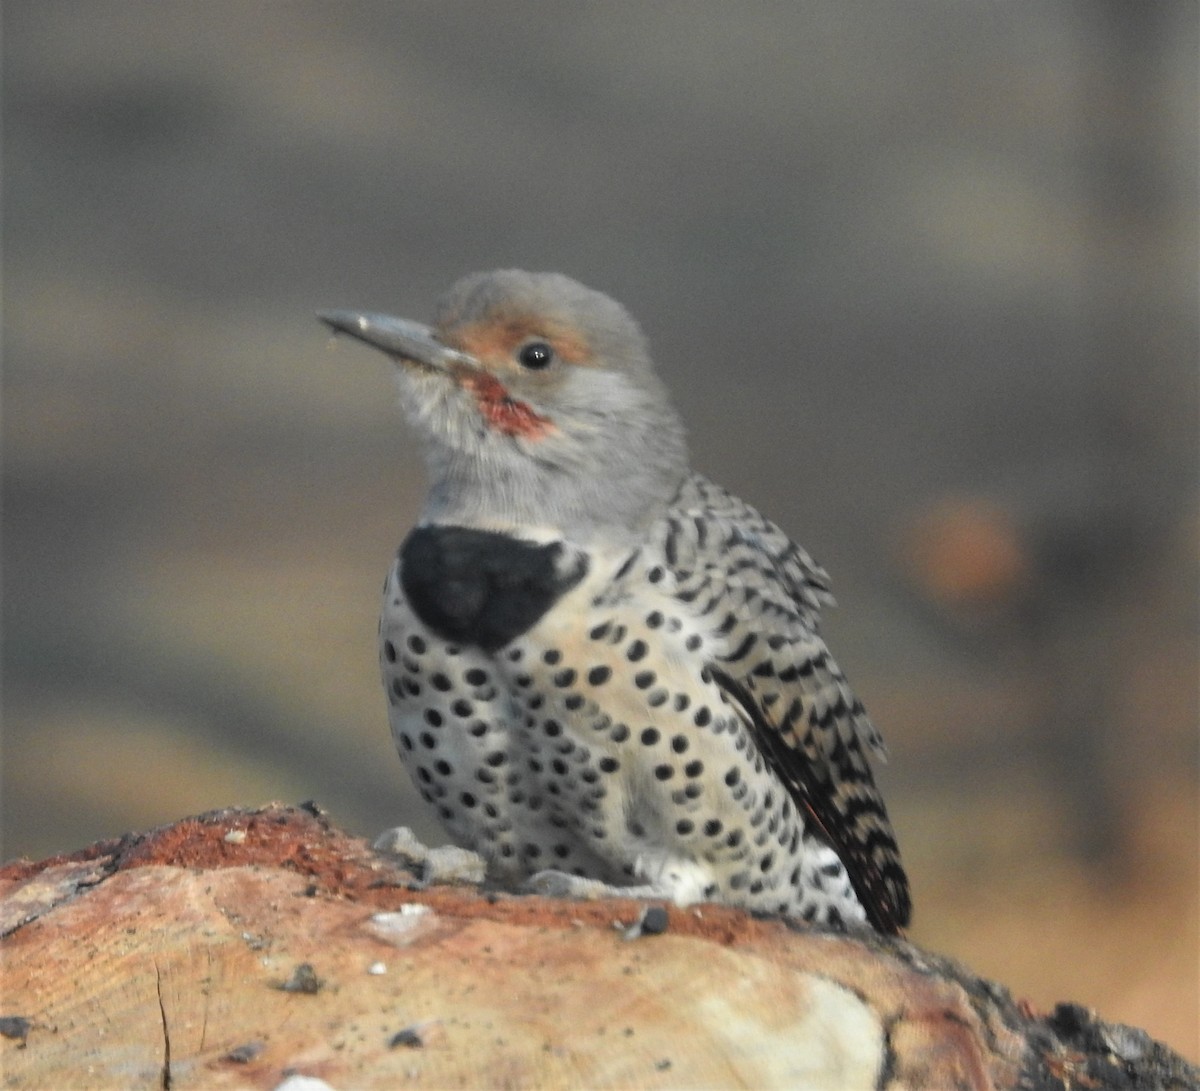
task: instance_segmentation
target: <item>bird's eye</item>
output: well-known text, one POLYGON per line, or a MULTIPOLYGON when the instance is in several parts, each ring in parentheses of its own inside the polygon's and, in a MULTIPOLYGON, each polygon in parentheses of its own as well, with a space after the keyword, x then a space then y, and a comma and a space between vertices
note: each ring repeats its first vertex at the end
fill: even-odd
POLYGON ((517 358, 519 363, 524 367, 533 370, 541 370, 550 365, 554 359, 554 349, 544 341, 534 341, 525 345, 519 350, 517 358))

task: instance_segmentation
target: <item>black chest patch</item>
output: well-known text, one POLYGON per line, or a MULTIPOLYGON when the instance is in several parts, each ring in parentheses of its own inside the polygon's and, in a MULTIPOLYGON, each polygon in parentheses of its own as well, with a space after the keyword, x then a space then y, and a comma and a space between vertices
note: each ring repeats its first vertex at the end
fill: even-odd
POLYGON ((413 529, 400 549, 402 588, 414 612, 432 630, 447 641, 477 646, 491 653, 528 631, 563 594, 580 582, 589 568, 583 556, 567 572, 560 572, 557 564, 564 551, 562 544, 537 545, 500 533, 453 526, 426 526, 413 529))

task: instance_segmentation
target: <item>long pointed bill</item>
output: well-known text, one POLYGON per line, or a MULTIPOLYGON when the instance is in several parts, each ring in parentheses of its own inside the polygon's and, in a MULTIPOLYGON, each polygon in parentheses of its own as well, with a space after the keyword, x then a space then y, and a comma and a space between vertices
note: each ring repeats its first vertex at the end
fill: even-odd
POLYGON ((444 372, 456 363, 477 367, 476 361, 469 355, 450 348, 437 340, 430 328, 419 323, 380 314, 364 313, 348 310, 318 312, 318 318, 336 333, 345 333, 399 360, 414 362, 444 372))

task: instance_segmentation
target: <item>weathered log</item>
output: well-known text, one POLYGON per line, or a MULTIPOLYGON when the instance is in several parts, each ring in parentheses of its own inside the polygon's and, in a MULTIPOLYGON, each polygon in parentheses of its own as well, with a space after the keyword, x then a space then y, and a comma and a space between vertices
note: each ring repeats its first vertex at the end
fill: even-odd
POLYGON ((1041 1016, 1014 1002, 1006 990, 900 939, 808 929, 712 906, 648 910, 634 901, 562 902, 462 885, 424 885, 419 875, 333 827, 313 805, 215 812, 38 863, 18 862, 0 869, 0 950, 3 970, 0 1059, 6 1088, 273 1088, 297 1075, 319 1078, 333 1088, 462 1087, 1033 1088, 1186 1088, 1200 1086, 1196 1068, 1139 1029, 1103 1023, 1075 1004, 1041 1016))

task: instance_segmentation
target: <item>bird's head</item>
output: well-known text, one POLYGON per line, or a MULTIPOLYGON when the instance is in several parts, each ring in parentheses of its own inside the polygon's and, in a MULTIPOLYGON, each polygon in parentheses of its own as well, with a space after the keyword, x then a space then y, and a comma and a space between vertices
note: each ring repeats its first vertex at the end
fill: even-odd
POLYGON ((433 327, 377 314, 333 310, 320 316, 330 327, 382 350, 395 360, 404 406, 423 440, 432 484, 423 520, 507 530, 541 529, 583 539, 636 537, 671 499, 685 475, 687 459, 682 426, 652 365, 643 335, 629 314, 615 301, 562 275, 506 270, 469 275, 452 286, 439 302, 433 327))

